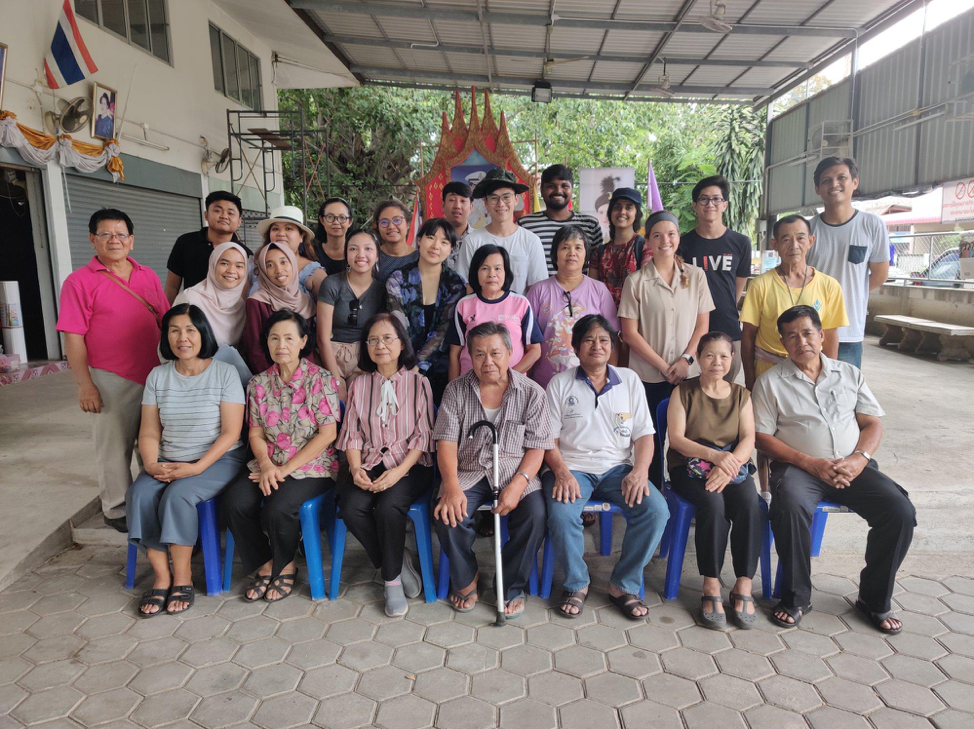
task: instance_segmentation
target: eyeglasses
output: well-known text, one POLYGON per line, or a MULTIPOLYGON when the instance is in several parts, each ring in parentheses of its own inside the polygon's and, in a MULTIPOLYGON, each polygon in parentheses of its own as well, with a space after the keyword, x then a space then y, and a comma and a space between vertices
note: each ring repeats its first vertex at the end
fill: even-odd
POLYGON ((706 207, 710 205, 717 206, 726 201, 723 197, 706 197, 702 196, 697 198, 696 202, 703 207, 706 207))
POLYGON ((377 347, 380 342, 389 348, 395 341, 401 339, 397 336, 393 335, 385 335, 381 337, 369 337, 366 341, 368 346, 371 348, 377 347))
POLYGON ((108 242, 114 238, 118 240, 121 243, 126 243, 132 236, 128 234, 116 234, 104 232, 93 235, 99 240, 104 243, 108 242))
POLYGON ((361 303, 359 299, 353 299, 348 303, 349 313, 347 320, 347 325, 355 326, 358 324, 359 312, 361 308, 361 303))
POLYGON ((391 225, 400 226, 405 222, 405 218, 401 216, 398 216, 391 219, 380 219, 378 222, 379 227, 383 228, 387 228, 391 225))
POLYGON ((342 215, 326 214, 323 216, 325 221, 329 223, 338 222, 342 225, 352 219, 350 216, 342 215))
POLYGON ((563 291, 563 296, 566 300, 567 304, 566 305, 569 314, 569 318, 574 319, 573 304, 570 291, 563 291))
POLYGON ((490 204, 495 205, 502 202, 509 205, 514 201, 515 197, 514 193, 509 193, 502 195, 488 195, 487 200, 490 204))

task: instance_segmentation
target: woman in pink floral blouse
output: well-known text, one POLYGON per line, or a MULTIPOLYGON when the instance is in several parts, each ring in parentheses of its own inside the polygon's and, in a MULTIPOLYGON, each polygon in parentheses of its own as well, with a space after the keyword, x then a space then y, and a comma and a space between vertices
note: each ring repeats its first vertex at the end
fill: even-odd
POLYGON ((252 379, 248 389, 249 442, 256 458, 249 463, 249 472, 228 488, 224 500, 227 522, 236 542, 246 574, 256 573, 244 596, 249 601, 263 599, 273 602, 288 596, 293 589, 297 570, 293 560, 299 541, 299 511, 302 504, 333 487, 338 468, 334 446, 339 410, 336 381, 330 373, 306 359, 313 346, 306 320, 292 311, 283 309, 273 313, 264 324, 261 345, 272 366, 252 379))

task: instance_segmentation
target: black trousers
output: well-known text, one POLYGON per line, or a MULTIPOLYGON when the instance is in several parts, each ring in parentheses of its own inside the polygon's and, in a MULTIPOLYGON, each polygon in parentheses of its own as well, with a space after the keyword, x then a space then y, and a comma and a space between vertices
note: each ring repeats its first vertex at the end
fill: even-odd
MULTIPOLYGON (((518 506, 508 514, 508 527, 509 539, 502 549, 502 560, 505 594, 505 601, 510 601, 524 595, 546 528, 546 510, 544 493, 540 489, 522 498, 518 506)), ((466 491, 468 516, 452 528, 438 519, 434 524, 442 549, 450 559, 450 577, 454 589, 462 589, 471 583, 478 572, 478 564, 473 548, 476 537, 474 514, 481 505, 492 503, 492 493, 486 477, 466 491)))
POLYGON ((916 524, 916 513, 906 491, 878 469, 876 461, 872 460, 848 488, 836 489, 796 466, 778 463, 772 464, 770 482, 772 501, 769 513, 779 558, 783 563, 783 578, 782 603, 789 607, 805 607, 811 602, 810 556, 811 540, 810 529, 813 513, 819 501, 825 500, 842 504, 865 519, 869 526, 864 567, 860 575, 859 597, 873 612, 882 613, 890 610, 895 575, 908 551, 916 524))
POLYGON ((245 574, 251 574, 268 561, 272 561, 272 576, 276 577, 294 558, 300 539, 299 511, 304 502, 322 494, 335 485, 333 479, 313 477, 296 479, 290 476, 266 497, 261 492, 257 484, 249 479, 247 471, 224 491, 223 506, 225 518, 241 558, 245 574))
POLYGON ((386 490, 378 493, 364 490, 354 484, 350 478, 343 480, 339 486, 340 515, 349 530, 363 546, 373 565, 381 570, 382 580, 391 581, 399 577, 402 568, 408 509, 412 504, 432 487, 432 468, 416 464, 398 483, 386 490))
MULTIPOLYGON (((652 421, 656 432, 660 432, 660 427, 657 421, 657 407, 664 400, 669 398, 675 387, 665 380, 659 383, 653 383, 643 382, 652 421)), ((660 488, 664 482, 663 465, 663 456, 658 445, 658 439, 654 439, 653 458, 650 469, 650 480, 660 488)))
POLYGON ((718 578, 722 570, 729 536, 735 577, 753 578, 758 566, 762 541, 760 501, 753 479, 749 476, 739 484, 730 483, 719 493, 705 490, 705 479, 690 477, 683 465, 670 472, 671 484, 675 492, 696 507, 695 540, 698 568, 703 577, 718 578))

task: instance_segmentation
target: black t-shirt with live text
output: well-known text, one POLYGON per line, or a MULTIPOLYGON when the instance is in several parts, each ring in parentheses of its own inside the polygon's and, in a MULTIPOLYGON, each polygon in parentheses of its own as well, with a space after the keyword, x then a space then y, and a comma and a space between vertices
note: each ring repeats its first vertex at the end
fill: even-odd
POLYGON ((710 331, 723 331, 734 340, 740 340, 741 332, 736 297, 736 277, 745 278, 750 275, 751 255, 751 243, 749 237, 728 229, 721 237, 714 239, 703 238, 694 230, 682 235, 678 252, 685 261, 704 270, 716 309, 710 312, 710 331))

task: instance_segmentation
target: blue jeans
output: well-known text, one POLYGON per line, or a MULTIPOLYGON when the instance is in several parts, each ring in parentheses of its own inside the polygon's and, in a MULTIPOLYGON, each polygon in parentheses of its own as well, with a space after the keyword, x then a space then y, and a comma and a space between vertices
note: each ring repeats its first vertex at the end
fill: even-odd
POLYGON ((582 509, 590 500, 610 502, 620 507, 626 519, 627 524, 620 557, 610 577, 610 583, 627 594, 639 594, 644 569, 654 553, 662 536, 669 514, 665 499, 657 488, 649 481, 649 494, 633 507, 627 506, 622 495, 622 482, 632 469, 632 465, 622 464, 599 475, 575 471, 571 472, 579 484, 581 496, 572 503, 563 503, 552 498, 555 475, 549 471, 542 476, 542 485, 548 499, 548 529, 557 560, 565 569, 564 590, 575 591, 584 589, 590 582, 587 566, 584 560, 584 541, 581 517, 582 509))
POLYGON ((840 342, 838 345, 837 360, 851 364, 861 369, 861 363, 863 348, 863 342, 840 342))

